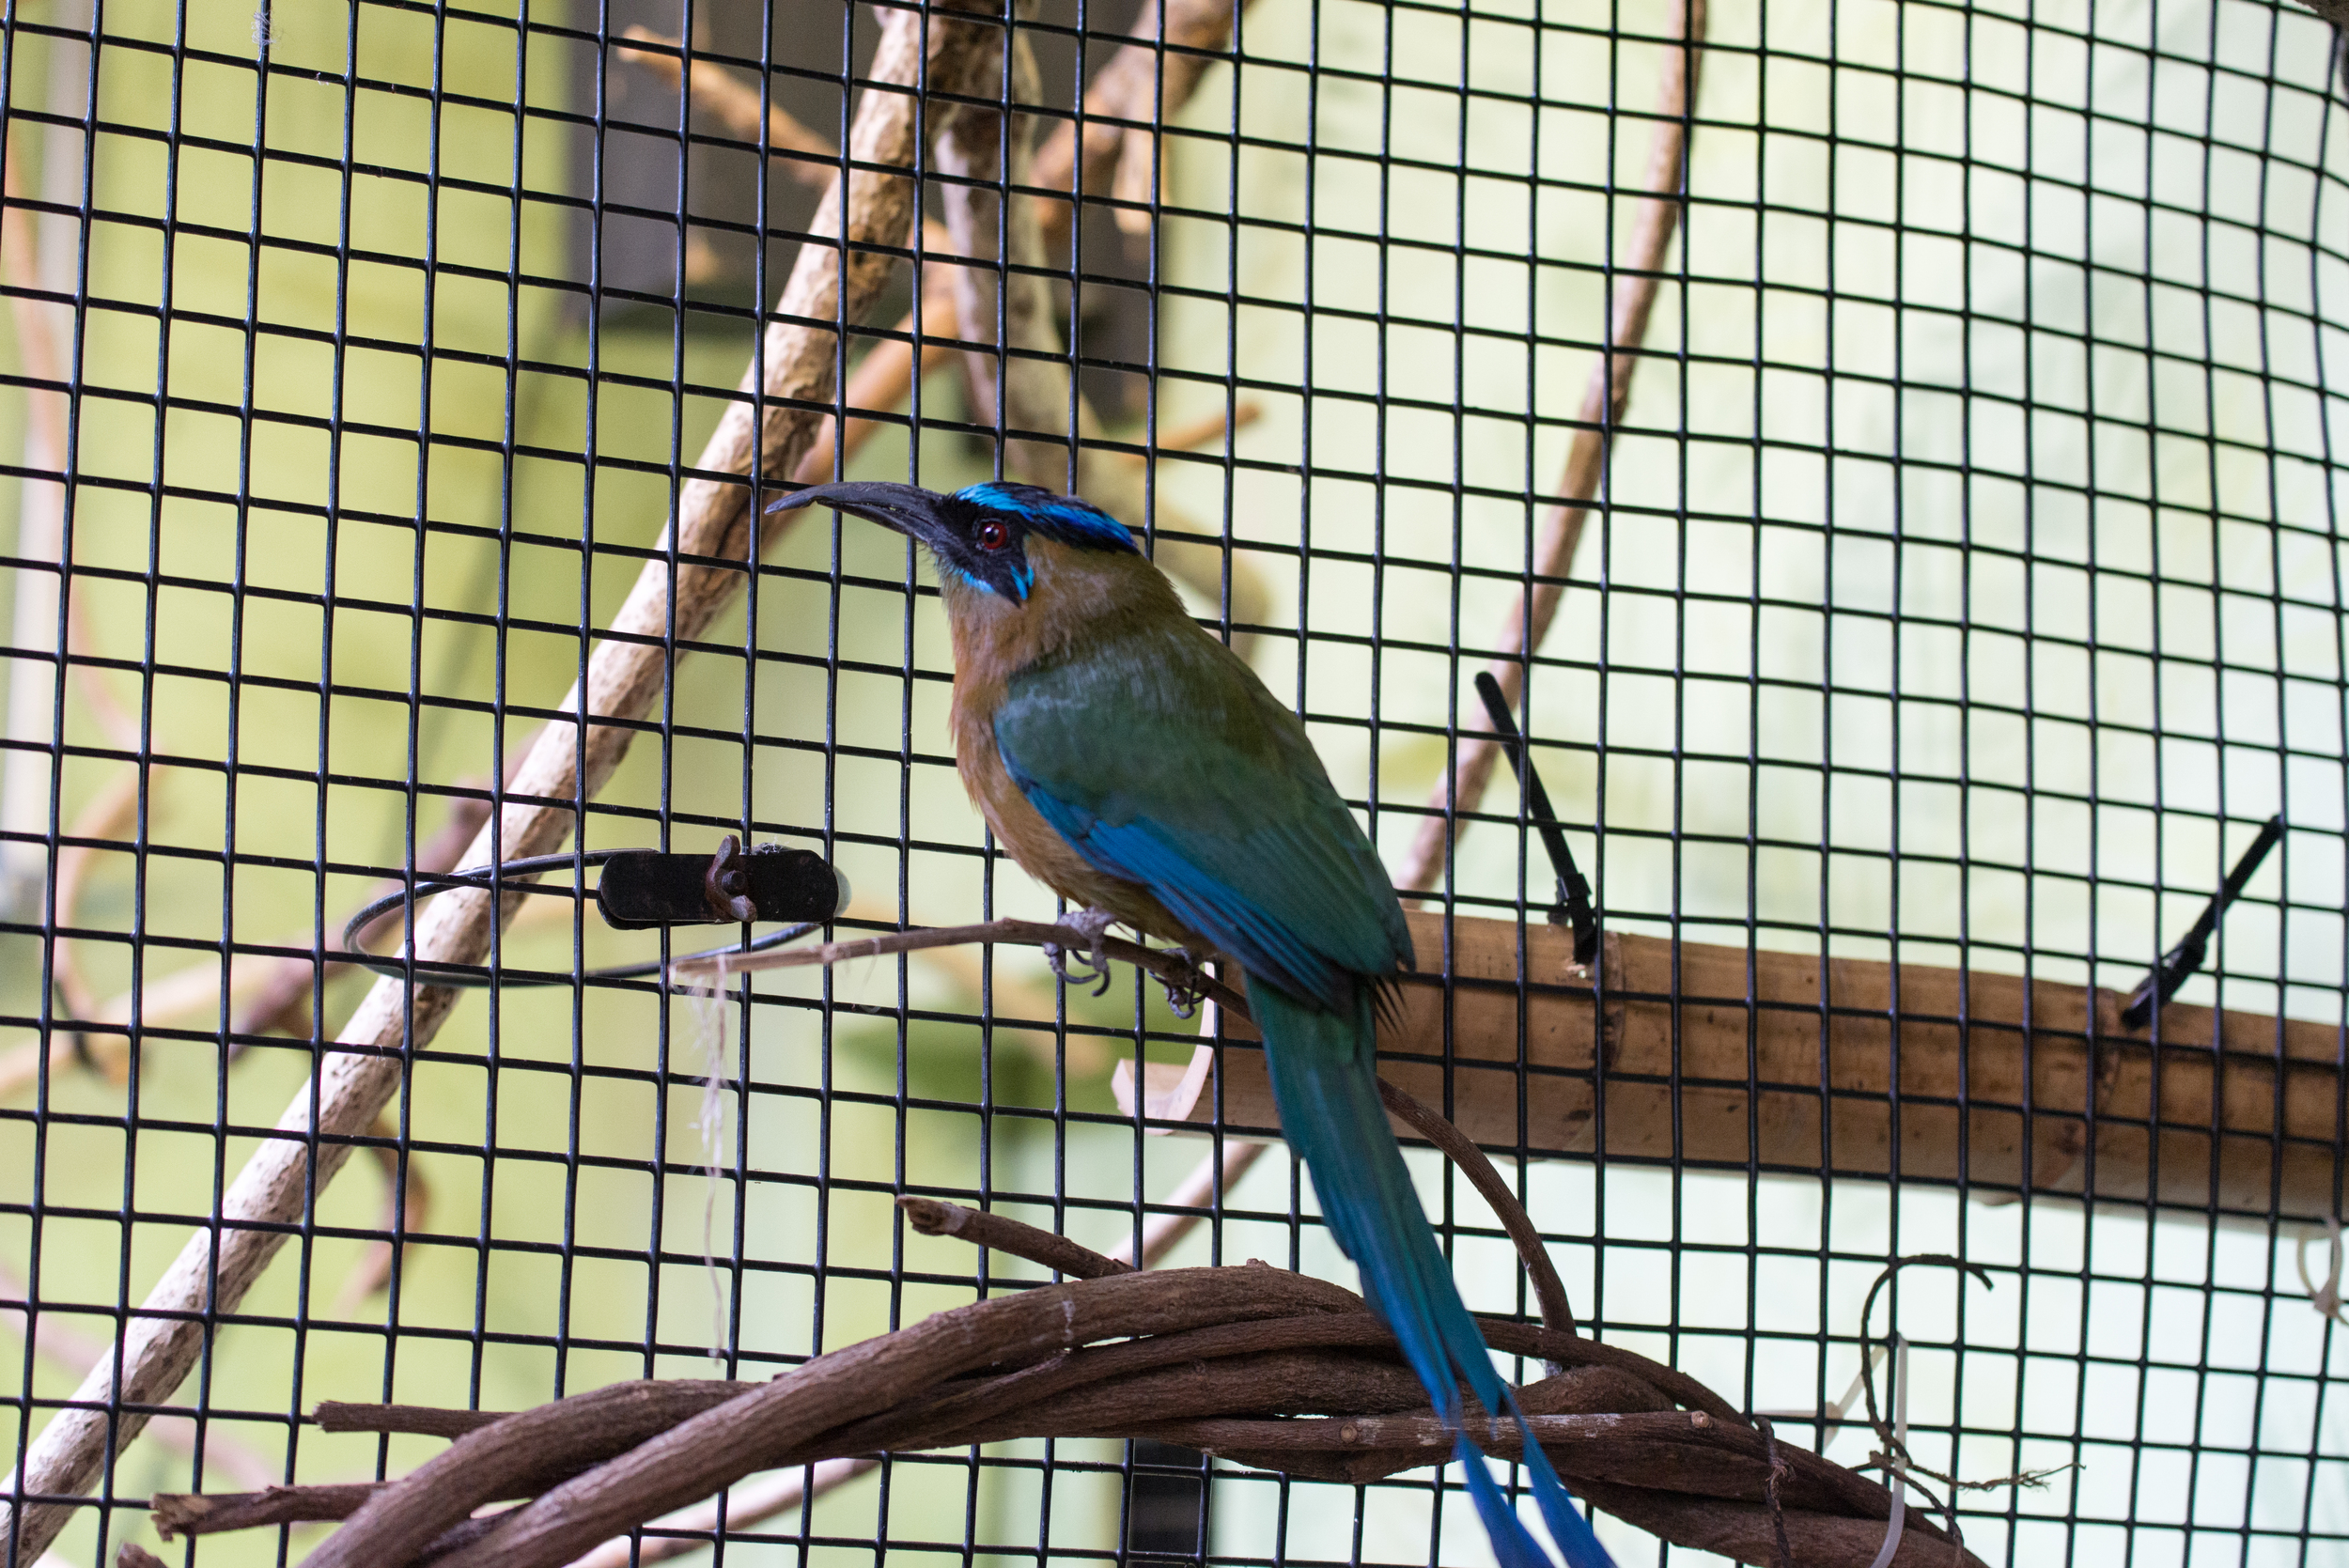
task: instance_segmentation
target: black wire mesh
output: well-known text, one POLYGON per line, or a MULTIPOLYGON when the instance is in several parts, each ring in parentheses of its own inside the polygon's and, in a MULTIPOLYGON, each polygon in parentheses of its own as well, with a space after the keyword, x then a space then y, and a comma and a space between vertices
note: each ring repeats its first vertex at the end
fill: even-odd
MULTIPOLYGON (((821 159, 742 132, 622 39, 636 23, 840 145, 879 15, 828 0, 528 6, 519 13, 363 1, 238 11, 60 0, 3 17, 14 613, 0 817, 8 887, 0 1286, 23 1329, 11 1410, 20 1445, 56 1413, 278 1119, 362 993, 322 939, 375 884, 465 842, 646 565, 808 229, 821 159)), ((2327 327, 2348 250, 2326 27, 2249 0, 1974 7, 1777 1, 1712 17, 1684 214, 1600 507, 1528 685, 1529 732, 1614 930, 2127 986, 2186 924, 2254 824, 2281 810, 2292 830, 2186 1000, 2341 1023, 2343 707, 2327 327)), ((1021 955, 945 953, 781 982, 717 1009, 631 981, 491 991, 401 1062, 402 1091, 340 1182, 317 1184, 253 1293, 209 1314, 199 1371, 106 1469, 60 1549, 84 1563, 138 1539, 149 1493, 399 1473, 430 1448, 303 1428, 321 1397, 512 1407, 641 1374, 756 1376, 1034 1273, 905 1233, 890 1200, 910 1189, 990 1205, 1102 1246, 1133 1239, 1210 1146, 1120 1108, 1114 1062, 1184 1063, 1196 1038, 1146 988, 1065 995, 1021 955)), ((1101 460, 1142 462, 1153 548, 1310 725, 1392 861, 1405 855, 1531 566, 1635 210, 1669 8, 1260 0, 1169 125, 1151 179, 1085 194, 1055 310, 1101 460), (1230 432, 1181 451, 1159 437, 1217 413, 1230 432)), ((2290 1267, 2310 1215, 2114 1204, 1714 1164, 1662 1157, 1522 1157, 1516 1171, 1590 1330, 1671 1359, 1849 1463, 1869 1437, 1820 1415, 1858 1369, 1860 1296, 1891 1256, 1945 1250, 1987 1268, 1997 1289, 1906 1278, 1894 1293, 1919 1453, 1972 1480, 2067 1464, 2041 1488, 1967 1493, 1959 1518, 1985 1561, 2341 1561, 2349 1529, 2336 1341, 2290 1267)), ((852 929, 1049 909, 963 805, 942 731, 949 653, 900 541, 802 523, 677 668, 614 783, 575 806, 582 847, 711 847, 722 832, 822 848, 860 888, 852 929)), ((910 1552, 1005 1560, 1483 1560, 1455 1473, 1344 1489, 1100 1442, 899 1457, 800 1508, 675 1532, 760 1561, 910 1552)), ((1214 1184, 1183 1257, 1346 1271, 1288 1159, 1214 1184)), ((850 471, 944 487, 998 471, 1002 441, 950 365, 917 383, 850 471)), ((1547 870, 1510 792, 1470 813, 1444 907, 1504 919, 1547 903, 1547 870)), ((1049 132, 1142 12, 1057 0, 1022 12, 1049 132)), ((492 948, 501 973, 557 977, 661 950, 549 899, 492 948)), ((1434 1162, 1423 1188, 1473 1306, 1527 1311, 1506 1240, 1434 1162)), ((902 274, 843 356, 928 328, 902 274)), ((300 1530, 191 1543, 191 1560, 298 1555, 300 1530)), ((1623 1560, 1697 1560, 1614 1529, 1623 1560)))

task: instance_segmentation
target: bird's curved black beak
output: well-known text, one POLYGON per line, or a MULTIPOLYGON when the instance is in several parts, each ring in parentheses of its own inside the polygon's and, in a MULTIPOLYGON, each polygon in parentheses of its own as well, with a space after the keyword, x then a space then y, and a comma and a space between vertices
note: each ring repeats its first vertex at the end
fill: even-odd
POLYGON ((861 517, 936 548, 948 528, 941 509, 944 496, 912 485, 883 482, 841 482, 802 489, 769 504, 764 510, 770 513, 821 505, 861 517))

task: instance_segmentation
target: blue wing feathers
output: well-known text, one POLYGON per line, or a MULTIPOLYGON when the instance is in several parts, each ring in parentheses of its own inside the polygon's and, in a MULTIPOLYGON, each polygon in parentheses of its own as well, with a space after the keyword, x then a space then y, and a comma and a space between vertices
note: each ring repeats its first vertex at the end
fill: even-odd
MULTIPOLYGON (((999 752, 1013 780, 1042 816, 1095 869, 1146 887, 1167 910, 1244 967, 1284 1131, 1308 1166, 1330 1231, 1360 1269, 1366 1300, 1394 1332, 1405 1357, 1447 1421, 1462 1418, 1461 1382, 1488 1411, 1524 1421, 1460 1296, 1409 1179, 1376 1086, 1374 984, 1410 963, 1410 936, 1383 864, 1322 769, 1301 725, 1227 649, 1190 628, 1113 631, 1077 657, 1013 675, 993 722, 999 752)), ((1529 1432, 1525 1459, 1535 1498, 1569 1568, 1614 1568, 1529 1432)), ((1457 1449, 1475 1505, 1504 1568, 1550 1568, 1465 1434, 1457 1449)))
POLYGON ((993 721, 999 754, 1030 802, 1097 869, 1146 885, 1171 908, 1186 900, 1193 928, 1264 977, 1333 1007, 1343 1004, 1346 974, 1390 974, 1410 959, 1410 937, 1382 863, 1322 768, 1299 723, 1230 651, 1190 627, 1173 637, 1162 628, 1088 645, 1083 658, 1032 667, 1012 677, 993 721))
POLYGON ((1206 874, 1149 822, 1138 821, 1114 828, 1030 784, 1024 791, 1042 815, 1097 869, 1145 885, 1172 912, 1253 974, 1265 976, 1296 994, 1329 1001, 1340 1000, 1352 986, 1351 975, 1237 890, 1206 874))

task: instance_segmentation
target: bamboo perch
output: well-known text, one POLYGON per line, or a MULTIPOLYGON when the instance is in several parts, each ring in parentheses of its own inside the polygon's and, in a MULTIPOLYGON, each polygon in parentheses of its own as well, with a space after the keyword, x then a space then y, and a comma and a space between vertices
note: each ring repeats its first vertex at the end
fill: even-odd
MULTIPOLYGON (((1527 1004, 1519 1020, 1517 923, 1455 917, 1449 963, 1441 916, 1410 914, 1422 976, 1405 982, 1399 1018, 1380 1029, 1381 1074, 1429 1104, 1449 1105, 1461 1130, 1486 1146, 1519 1146, 1519 1021, 1524 1038, 1523 1142, 1529 1155, 1592 1155, 1599 1150, 1596 1082, 1604 1078, 1605 1157, 1959 1183, 1985 1196, 2030 1191, 2180 1205, 2313 1220, 2337 1213, 2341 1030, 2330 1025, 2171 1003, 2161 1016, 2162 1045, 2120 1025, 2121 994, 1979 971, 1764 952, 1610 932, 1603 947, 1604 996, 1572 962, 1570 934, 1543 924, 1523 926, 1527 1004)), ((1267 1135, 1279 1125, 1253 1032, 1231 1017, 1221 1064, 1226 1135, 1267 1135)), ((1185 1065, 1149 1063, 1143 1079, 1155 1109, 1177 1124, 1206 1126, 1218 1101, 1204 1086, 1179 1096, 1185 1065)), ((1117 1084, 1130 1113, 1131 1076, 1117 1084)))

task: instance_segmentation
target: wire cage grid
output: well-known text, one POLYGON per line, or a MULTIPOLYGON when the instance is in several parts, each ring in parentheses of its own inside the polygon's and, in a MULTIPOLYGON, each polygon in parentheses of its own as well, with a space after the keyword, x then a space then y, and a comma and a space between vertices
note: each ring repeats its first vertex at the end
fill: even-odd
MULTIPOLYGON (((2292 895, 2249 896, 2190 1001, 2339 1021, 2338 570, 2329 542, 2326 51, 2310 19, 2266 8, 1778 8, 1709 19, 1686 224, 1552 640, 1527 657, 1527 714, 1617 929, 2127 985, 2201 903, 2247 821, 2280 809, 2292 895), (2047 121, 2142 156, 2049 169, 2047 121), (2077 405, 2043 389, 2037 357, 2069 355, 2077 405)), ((815 162, 662 95, 617 6, 592 18, 363 5, 242 19, 110 8, 9 13, 8 250, 22 479, 6 822, 27 1072, 5 1115, 21 1153, 24 1428, 74 1383, 272 1123, 354 1000, 330 984, 290 1034, 244 1025, 252 972, 305 970, 313 989, 346 903, 374 879, 412 874, 440 814, 488 815, 530 730, 583 680, 806 232, 815 162)), ((1065 300, 1071 408, 1119 415, 1063 455, 1143 458, 1151 543, 1307 717, 1393 861, 1427 819, 1419 803, 1473 722, 1464 672, 1535 584, 1538 508, 1593 353, 1645 174, 1639 103, 1672 48, 1661 12, 1600 18, 1406 5, 1257 8, 1236 17, 1139 194, 1084 190, 1065 300), (1172 414, 1220 403, 1229 451, 1163 442, 1172 414)), ((1133 1234, 1201 1150, 1151 1137, 1111 1093, 1112 1049, 1180 1063, 1193 1038, 1141 988, 1079 999, 1001 956, 761 984, 721 1021, 576 972, 644 952, 573 909, 492 940, 506 980, 403 1063, 397 1118, 352 1142, 383 1167, 375 1190, 322 1181, 245 1305, 216 1314, 202 1374, 172 1409, 196 1415, 197 1478, 158 1432, 118 1461, 68 1555, 111 1549, 144 1490, 393 1472, 423 1452, 300 1425, 321 1395, 521 1405, 615 1376, 774 1366, 1030 1276, 909 1239, 879 1205, 909 1188, 973 1198, 1096 1239, 1133 1234)), ((2201 1549, 2322 1560, 2340 1548, 2328 1331, 2284 1271, 2298 1220, 2206 1204, 2088 1217, 2074 1200, 1975 1207, 1933 1184, 1768 1180, 1676 1158, 1517 1168, 1593 1330, 1708 1374, 1745 1404, 1818 1410, 1842 1392, 1859 1296, 1890 1255, 1946 1248, 2017 1288, 1896 1287, 1921 1421, 1984 1475, 2082 1462, 1962 1514, 1976 1548, 2078 1560, 2201 1549)), ((786 835, 823 846, 878 922, 1046 911, 998 867, 945 776, 945 653, 896 545, 806 525, 744 578, 743 612, 679 643, 642 746, 602 794, 571 801, 585 848, 786 835)), ((1145 1481, 1165 1458, 1077 1444, 900 1460, 724 1549, 1474 1557, 1473 1530, 1423 1480, 1350 1492, 1217 1468, 1185 1539, 1142 1538, 1145 1481)), ((641 19, 845 144, 871 27, 798 6, 785 15, 699 4, 641 19)), ((979 415, 986 376, 915 378, 860 470, 941 484, 1019 455, 1003 412, 979 415)), ((1346 1278, 1293 1162, 1210 1189, 1205 1256, 1252 1254, 1346 1278)), ((1545 901, 1522 810, 1470 820, 1446 907, 1511 918, 1545 901)), ((1432 1210, 1477 1305, 1529 1310, 1476 1200, 1425 1168, 1432 1210)), ((1125 15, 1028 16, 1052 126, 1125 15)), ((926 303, 902 278, 868 318, 836 320, 847 362, 926 303)))

